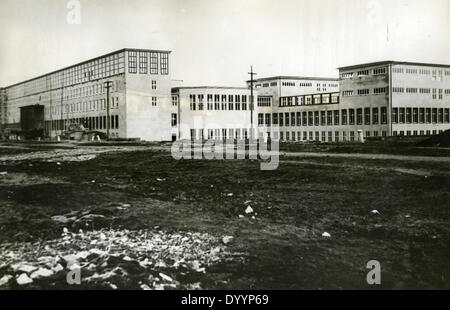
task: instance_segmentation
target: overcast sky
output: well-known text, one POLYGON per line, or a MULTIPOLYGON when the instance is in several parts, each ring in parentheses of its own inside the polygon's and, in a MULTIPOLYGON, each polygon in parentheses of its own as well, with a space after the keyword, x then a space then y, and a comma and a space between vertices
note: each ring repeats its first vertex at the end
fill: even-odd
POLYGON ((398 60, 441 63, 450 64, 450 0, 444 0, 85 0, 81 0, 81 25, 71 25, 67 23, 67 0, 0 0, 0 86, 6 86, 125 47, 172 50, 171 74, 173 79, 183 79, 185 86, 200 85, 218 85, 243 86, 251 64, 260 77, 274 75, 337 76, 336 68, 340 66, 380 60, 398 60))

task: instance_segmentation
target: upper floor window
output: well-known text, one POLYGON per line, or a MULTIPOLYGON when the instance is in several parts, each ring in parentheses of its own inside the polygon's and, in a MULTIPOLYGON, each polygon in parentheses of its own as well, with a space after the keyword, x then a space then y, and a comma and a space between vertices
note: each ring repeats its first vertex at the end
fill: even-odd
POLYGON ((373 69, 373 74, 376 75, 386 74, 386 69, 384 66, 383 68, 379 68, 373 69))
POLYGON ((164 75, 168 75, 169 73, 169 58, 168 53, 161 53, 160 57, 161 59, 161 74, 164 75))
POLYGON ((137 52, 133 51, 132 51, 129 52, 128 63, 129 69, 129 73, 137 73, 137 52))
POLYGON ((139 52, 139 73, 143 74, 147 74, 148 68, 148 61, 147 52, 139 52))
POLYGON ((151 52, 150 55, 150 73, 153 74, 158 74, 158 53, 154 52, 151 52))

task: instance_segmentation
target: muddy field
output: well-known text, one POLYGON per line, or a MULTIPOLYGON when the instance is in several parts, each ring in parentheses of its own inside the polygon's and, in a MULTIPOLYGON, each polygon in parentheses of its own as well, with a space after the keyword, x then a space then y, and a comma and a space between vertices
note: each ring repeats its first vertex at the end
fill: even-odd
POLYGON ((450 151, 443 149, 420 149, 407 145, 386 145, 378 148, 373 145, 283 145, 279 168, 275 171, 261 171, 258 161, 243 160, 239 161, 173 160, 169 151, 171 145, 98 145, 2 143, 0 147, 0 289, 339 289, 450 289, 450 151), (366 263, 377 259, 381 264, 382 285, 370 288, 366 282, 366 263), (66 280, 67 273, 77 268, 81 269, 81 285, 69 285, 66 280), (355 156, 355 152, 363 154, 385 154, 385 157, 355 156), (403 158, 397 155, 420 155, 420 159, 403 158))

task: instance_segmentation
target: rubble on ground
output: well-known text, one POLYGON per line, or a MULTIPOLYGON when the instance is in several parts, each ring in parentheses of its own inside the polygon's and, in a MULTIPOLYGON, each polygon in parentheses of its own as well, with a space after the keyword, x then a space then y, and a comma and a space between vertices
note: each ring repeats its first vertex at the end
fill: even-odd
POLYGON ((206 233, 188 232, 172 233, 154 230, 150 231, 146 230, 133 231, 127 230, 101 230, 84 232, 80 230, 75 233, 65 227, 60 238, 44 241, 0 244, 0 287, 18 285, 22 286, 31 285, 39 287, 39 281, 46 281, 48 287, 64 287, 67 273, 77 269, 81 270, 82 278, 82 284, 88 287, 99 287, 109 289, 133 288, 152 289, 181 289, 189 287, 197 287, 195 283, 184 283, 183 279, 179 279, 179 275, 200 274, 205 273, 208 267, 224 260, 235 259, 232 254, 227 251, 226 244, 232 241, 233 236, 216 237, 206 233), (17 281, 10 281, 13 277, 17 281))

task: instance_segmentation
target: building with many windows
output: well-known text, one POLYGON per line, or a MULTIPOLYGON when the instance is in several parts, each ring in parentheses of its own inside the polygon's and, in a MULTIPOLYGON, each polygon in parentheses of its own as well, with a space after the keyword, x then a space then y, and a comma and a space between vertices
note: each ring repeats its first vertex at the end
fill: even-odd
POLYGON ((318 87, 315 93, 306 95, 299 92, 298 95, 274 95, 273 100, 278 97, 278 105, 269 110, 259 112, 258 121, 259 130, 281 140, 300 141, 313 140, 327 142, 354 141, 369 137, 434 135, 450 128, 449 119, 450 97, 450 65, 387 61, 343 67, 340 67, 339 92, 320 92, 318 87))
MULTIPOLYGON (((172 89, 173 105, 178 107, 178 112, 172 114, 172 125, 178 132, 178 138, 183 139, 226 139, 230 138, 241 139, 249 138, 251 135, 251 128, 256 133, 258 108, 256 105, 252 114, 251 108, 251 96, 249 88, 229 87, 211 87, 204 86, 200 87, 177 87, 172 89)), ((255 92, 254 97, 255 104, 258 100, 255 92)))
POLYGON ((39 120, 34 120, 36 124, 42 124, 46 136, 53 137, 59 135, 73 123, 81 124, 92 130, 106 132, 109 125, 111 138, 137 138, 154 141, 171 140, 171 113, 173 109, 171 102, 171 88, 169 66, 170 51, 135 49, 123 49, 48 74, 6 87, 3 91, 7 102, 1 106, 2 124, 6 127, 20 126, 23 131, 29 127, 24 122, 24 111, 34 110, 39 111, 43 109, 43 113, 32 113, 39 120), (107 91, 105 87, 105 81, 111 85, 109 103, 107 99, 107 91))

